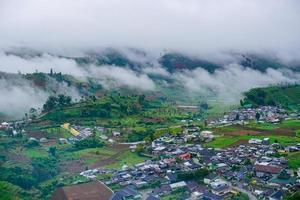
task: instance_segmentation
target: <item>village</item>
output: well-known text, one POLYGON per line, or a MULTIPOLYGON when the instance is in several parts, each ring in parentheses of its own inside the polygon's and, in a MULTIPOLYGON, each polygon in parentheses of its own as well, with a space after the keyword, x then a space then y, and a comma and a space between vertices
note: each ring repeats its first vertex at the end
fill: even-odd
MULTIPOLYGON (((284 146, 278 143, 270 143, 270 139, 267 137, 260 139, 252 138, 245 144, 223 149, 205 147, 205 143, 214 139, 213 132, 206 130, 201 130, 195 126, 185 126, 181 135, 165 134, 154 140, 149 145, 141 144, 145 152, 153 158, 130 167, 124 164, 121 170, 111 170, 99 168, 86 170, 80 173, 82 175, 92 180, 99 180, 109 187, 119 188, 109 199, 145 199, 149 200, 173 198, 178 199, 205 199, 209 200, 228 199, 232 199, 238 195, 245 194, 251 199, 260 199, 281 200, 286 193, 299 190, 300 186, 300 169, 289 169, 287 158, 283 156, 285 153, 300 151, 300 144, 284 146)), ((265 123, 274 123, 289 117, 284 110, 270 107, 263 107, 255 110, 250 109, 231 112, 222 118, 231 121, 236 121, 234 115, 238 115, 244 120, 255 119, 255 116, 258 111, 262 114, 258 121, 265 123)), ((133 152, 135 151, 137 144, 130 145, 133 152)))
POLYGON ((284 109, 274 106, 261 106, 257 108, 245 108, 235 109, 226 114, 220 118, 209 120, 207 122, 209 127, 210 126, 228 125, 235 124, 243 124, 247 123, 248 120, 256 120, 262 123, 266 122, 269 123, 277 123, 286 118, 288 118, 288 114, 287 113, 284 109))
MULTIPOLYGON (((227 199, 239 192, 246 192, 249 196, 252 195, 256 198, 277 200, 282 199, 283 195, 286 191, 299 189, 300 185, 300 170, 297 171, 289 170, 287 166, 287 160, 282 157, 277 157, 278 152, 287 151, 300 151, 300 145, 284 147, 278 144, 274 144, 270 145, 267 138, 261 141, 249 141, 249 145, 241 145, 235 148, 221 149, 204 148, 200 145, 186 144, 180 137, 164 136, 154 141, 151 146, 147 147, 158 160, 148 160, 133 167, 123 166, 122 170, 91 169, 80 173, 82 175, 96 180, 98 175, 108 174, 112 174, 111 178, 102 180, 107 186, 117 184, 124 188, 115 193, 114 196, 120 196, 124 199, 128 197, 135 199, 140 199, 144 190, 147 190, 148 199, 160 199, 161 196, 167 195, 181 188, 183 192, 183 197, 187 199, 227 199), (193 180, 199 172, 201 179, 200 183, 193 180), (131 195, 125 192, 129 187, 131 191, 131 195)), ((110 199, 118 199, 117 197, 113 197, 110 199)))
MULTIPOLYGON (((180 128, 181 132, 176 134, 164 133, 149 143, 144 141, 128 143, 130 151, 149 157, 143 162, 130 166, 124 163, 120 170, 101 167, 86 169, 78 174, 90 180, 91 182, 66 187, 71 191, 82 191, 82 196, 86 191, 93 191, 100 195, 106 195, 103 199, 117 200, 132 199, 145 199, 149 200, 166 199, 212 200, 231 199, 245 195, 251 200, 258 199, 281 200, 286 193, 300 190, 300 169, 290 169, 285 154, 300 151, 300 143, 292 145, 284 145, 275 142, 271 142, 269 137, 251 138, 245 143, 225 148, 213 148, 205 145, 219 137, 212 131, 211 127, 222 127, 234 124, 247 124, 251 120, 255 120, 259 123, 270 123, 275 124, 291 118, 300 118, 297 114, 287 114, 284 110, 277 107, 263 106, 264 107, 234 110, 215 120, 210 120, 205 129, 189 123, 193 120, 186 120, 180 128)), ((101 138, 111 144, 115 144, 122 133, 115 130, 108 137, 106 128, 97 126, 92 128, 65 123, 60 126, 71 133, 72 137, 59 139, 60 144, 69 144, 90 137, 96 129, 101 138)), ((13 135, 24 134, 24 130, 14 123, 3 122, 0 128, 11 130, 13 135)), ((51 199, 57 199, 60 194, 61 190, 56 190, 51 199)), ((28 140, 34 140, 41 143, 45 142, 46 138, 37 139, 32 137, 28 140)))

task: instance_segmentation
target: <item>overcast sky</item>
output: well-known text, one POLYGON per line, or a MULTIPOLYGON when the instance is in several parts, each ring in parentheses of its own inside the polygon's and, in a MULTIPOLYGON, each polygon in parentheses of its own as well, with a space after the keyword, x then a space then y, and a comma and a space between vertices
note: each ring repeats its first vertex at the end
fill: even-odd
MULTIPOLYGON (((198 92, 202 94, 212 90, 222 99, 230 99, 237 101, 242 97, 242 93, 253 87, 258 87, 285 82, 299 82, 300 74, 286 69, 275 70, 270 68, 264 73, 237 65, 232 57, 231 52, 246 53, 261 53, 277 57, 288 64, 295 61, 300 62, 300 0, 149 0, 0 0, 0 71, 30 73, 36 70, 47 72, 52 68, 63 73, 69 73, 83 80, 87 77, 92 77, 96 79, 105 87, 127 86, 144 90, 156 90, 156 84, 148 75, 154 73, 173 78, 184 85, 192 93, 198 92), (59 57, 47 53, 54 53, 75 56, 84 52, 108 47, 119 48, 131 59, 144 63, 149 60, 154 63, 152 67, 146 67, 140 72, 116 66, 102 66, 101 68, 90 66, 84 70, 72 60, 59 57), (170 74, 158 64, 156 58, 165 50, 181 52, 201 56, 211 61, 223 63, 224 67, 211 74, 201 68, 170 74), (42 56, 29 59, 6 54, 2 51, 23 47, 46 52, 42 56), (147 56, 138 56, 125 49, 131 47, 146 50, 147 56)), ((26 80, 21 80, 23 84, 15 85, 5 80, 0 80, 0 89, 2 96, 0 100, 0 111, 10 115, 16 115, 20 116, 31 107, 40 107, 49 94, 32 87, 26 80)), ((63 91, 67 90, 72 96, 77 96, 75 90, 58 85, 57 88, 63 91)))
POLYGON ((202 52, 229 51, 271 51, 283 55, 287 60, 299 56, 300 44, 300 0, 294 0, 163 0, 21 0, 0 0, 0 48, 23 46, 59 52, 98 47, 134 47, 148 49, 166 49, 188 51, 193 53, 202 52))

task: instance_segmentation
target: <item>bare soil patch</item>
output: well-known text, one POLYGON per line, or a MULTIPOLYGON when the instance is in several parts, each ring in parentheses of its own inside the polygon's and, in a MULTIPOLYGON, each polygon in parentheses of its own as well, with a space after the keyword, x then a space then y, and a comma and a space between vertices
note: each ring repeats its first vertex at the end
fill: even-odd
POLYGON ((237 136, 252 135, 262 135, 262 132, 251 130, 239 130, 231 132, 230 132, 225 135, 232 136, 237 136))
POLYGON ((90 164, 86 164, 85 161, 95 155, 87 155, 83 158, 78 159, 74 160, 70 160, 62 161, 60 164, 60 170, 65 172, 76 173, 86 170, 87 168, 90 169, 101 167, 112 164, 118 161, 117 159, 124 151, 129 150, 129 145, 127 144, 116 144, 109 147, 108 148, 115 152, 117 152, 111 156, 107 157, 108 156, 103 157, 102 155, 99 155, 99 159, 94 163, 90 164))
POLYGON ((265 136, 273 135, 290 136, 295 136, 295 131, 287 128, 279 128, 271 130, 265 130, 253 128, 246 128, 248 129, 239 130, 226 133, 226 135, 233 136, 240 136, 249 135, 256 136, 260 135, 265 136))
POLYGON ((77 173, 85 170, 87 165, 85 164, 84 164, 83 160, 79 159, 80 160, 72 160, 64 161, 60 163, 60 170, 64 172, 75 173, 77 173))
POLYGON ((44 131, 31 131, 27 132, 27 134, 28 137, 33 137, 37 139, 40 139, 46 136, 47 133, 44 131))

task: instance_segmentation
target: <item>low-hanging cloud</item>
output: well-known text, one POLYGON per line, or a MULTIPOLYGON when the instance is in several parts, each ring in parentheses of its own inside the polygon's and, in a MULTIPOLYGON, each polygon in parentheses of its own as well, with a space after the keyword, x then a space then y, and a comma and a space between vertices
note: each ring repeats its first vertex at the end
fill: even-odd
POLYGON ((63 58, 51 55, 47 53, 43 53, 41 56, 25 57, 21 57, 17 55, 10 54, 6 54, 4 51, 0 52, 0 71, 2 71, 12 73, 20 72, 23 73, 32 73, 36 71, 40 72, 49 73, 52 68, 54 71, 70 74, 75 76, 79 76, 83 74, 85 72, 80 68, 79 68, 75 61, 71 59, 63 58))
POLYGON ((149 90, 154 90, 155 88, 155 83, 145 74, 138 74, 138 73, 133 71, 133 70, 115 66, 99 66, 101 67, 90 66, 88 69, 88 75, 93 77, 94 78, 105 87, 109 89, 116 87, 119 87, 126 86, 130 88, 136 89, 149 90))
POLYGON ((189 92, 201 94, 204 96, 207 96, 211 94, 215 94, 217 99, 221 100, 226 103, 235 103, 243 97, 243 93, 252 88, 257 87, 262 87, 270 85, 286 83, 299 83, 300 77, 300 73, 293 73, 287 69, 281 70, 277 70, 268 68, 265 73, 250 68, 246 68, 237 64, 230 64, 221 69, 217 70, 212 74, 208 72, 202 68, 197 68, 194 70, 189 71, 187 70, 183 72, 175 74, 175 79, 182 83, 186 87, 189 92))
POLYGON ((0 91, 1 95, 0 102, 0 112, 3 113, 8 116, 13 117, 20 117, 24 116, 25 113, 29 111, 30 108, 41 108, 41 107, 46 100, 48 96, 48 95, 45 91, 32 87, 26 80, 18 79, 18 83, 17 84, 11 83, 11 82, 4 79, 0 79, 0 91))

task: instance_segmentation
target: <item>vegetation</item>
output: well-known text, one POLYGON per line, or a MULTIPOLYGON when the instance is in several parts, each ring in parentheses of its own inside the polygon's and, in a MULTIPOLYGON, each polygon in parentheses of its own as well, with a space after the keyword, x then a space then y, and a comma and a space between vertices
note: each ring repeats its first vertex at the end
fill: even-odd
POLYGON ((202 182, 204 177, 209 174, 209 173, 208 169, 204 168, 203 169, 199 169, 194 171, 188 172, 182 172, 178 173, 177 177, 180 181, 181 180, 187 181, 192 180, 200 182, 202 182))
POLYGON ((274 105, 285 107, 285 108, 294 110, 299 109, 300 101, 300 85, 285 85, 283 86, 275 86, 263 88, 258 88, 252 89, 249 91, 245 93, 245 99, 240 103, 243 105, 248 105, 250 104, 254 106, 267 105, 275 106, 274 105))
POLYGON ((300 199, 300 191, 298 191, 294 193, 289 195, 283 199, 287 200, 296 200, 300 199))
MULTIPOLYGON (((182 133, 182 120, 197 119, 212 114, 222 113, 225 108, 199 103, 200 111, 194 113, 183 111, 177 108, 175 103, 162 97, 155 97, 151 98, 147 95, 127 93, 123 95, 116 91, 106 93, 100 98, 94 96, 73 104, 70 97, 62 95, 50 96, 43 108, 44 112, 40 118, 36 118, 24 127, 25 133, 17 137, 4 131, 0 132, 0 192, 4 199, 31 199, 30 197, 37 199, 48 199, 56 187, 88 181, 83 177, 78 176, 78 172, 96 167, 112 169, 120 169, 123 165, 132 166, 150 158, 142 155, 148 150, 139 144, 136 152, 130 152, 128 145, 118 144, 122 142, 134 142, 143 140, 149 142, 167 133, 177 135, 182 133), (92 136, 82 140, 65 144, 58 143, 58 138, 69 138, 73 135, 67 130, 60 127, 64 123, 80 125, 93 129, 97 126, 106 127, 105 135, 114 139, 113 143, 101 139, 99 131, 94 130, 92 136), (122 132, 120 137, 112 137, 112 131, 122 132), (38 142, 41 137, 47 138, 49 142, 45 143, 38 142), (28 139, 35 136, 36 140, 28 139)), ((254 121, 244 126, 230 126, 214 128, 211 130, 218 136, 211 142, 207 143, 207 146, 218 148, 228 147, 242 140, 248 140, 252 138, 260 138, 269 137, 271 142, 278 142, 282 144, 294 144, 300 142, 300 129, 299 120, 288 120, 278 124, 258 123, 254 121), (274 131, 274 133, 255 135, 246 134, 233 136, 232 132, 245 131, 243 130, 274 131), (278 129, 286 130, 296 134, 275 134, 278 129)), ((263 93, 248 96, 240 103, 257 105, 269 103, 274 100, 275 105, 282 100, 269 98, 268 88, 263 93)), ((179 173, 177 179, 182 180, 192 180, 201 182, 208 173, 208 169, 200 169, 195 171, 179 173)), ((278 89, 282 93, 291 93, 283 98, 289 98, 289 107, 296 105, 298 100, 292 95, 293 87, 299 86, 291 86, 284 88, 278 89)), ((300 166, 298 153, 291 153, 287 155, 290 168, 296 168, 300 166)), ((185 191, 180 189, 174 191, 169 195, 163 197, 163 199, 172 199, 179 197, 185 198, 185 191)), ((50 76, 59 80, 66 80, 63 75, 51 72, 50 76)), ((203 127, 203 121, 195 120, 189 124, 203 127)), ((36 74, 36 80, 41 84, 46 77, 36 74)), ((242 194, 238 194, 235 199, 248 199, 242 194)), ((160 183, 156 183, 149 187, 155 187, 160 183)))
POLYGON ((289 153, 287 157, 288 161, 288 166, 293 169, 296 169, 300 167, 300 152, 292 152, 294 153, 289 153))
POLYGON ((249 198, 247 194, 239 192, 236 196, 231 197, 232 200, 249 200, 249 198))
POLYGON ((61 94, 57 96, 49 96, 46 102, 43 106, 43 111, 45 112, 50 111, 54 109, 66 107, 71 105, 72 98, 70 96, 66 96, 62 94, 61 94))
POLYGON ((218 137, 213 140, 213 141, 206 144, 209 147, 220 148, 224 148, 234 144, 235 143, 241 140, 247 140, 247 141, 251 139, 262 139, 267 137, 270 138, 270 142, 273 143, 279 143, 284 145, 291 144, 295 144, 300 142, 300 138, 299 137, 283 136, 270 135, 266 136, 253 136, 249 135, 237 136, 225 136, 227 135, 219 137, 218 137))
POLYGON ((107 166, 107 168, 120 169, 124 165, 126 165, 130 167, 136 164, 141 163, 150 158, 147 157, 138 155, 138 154, 133 152, 127 151, 126 151, 120 155, 116 158, 116 162, 115 162, 112 164, 107 166))
POLYGON ((21 193, 24 197, 25 195, 25 193, 21 188, 10 183, 5 181, 0 181, 0 200, 18 200, 22 199, 20 197, 21 193))
POLYGON ((77 150, 79 150, 89 148, 95 148, 102 147, 104 146, 104 142, 98 137, 95 135, 97 134, 93 134, 93 135, 85 139, 75 142, 75 145, 74 145, 77 150))

